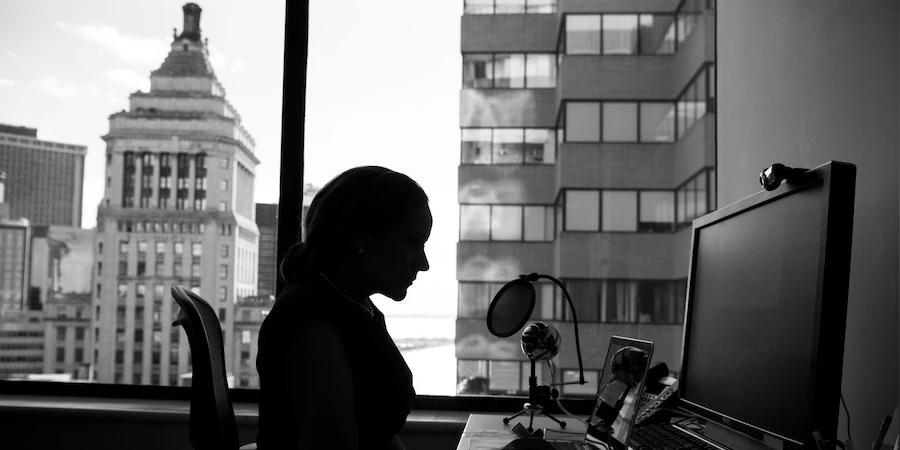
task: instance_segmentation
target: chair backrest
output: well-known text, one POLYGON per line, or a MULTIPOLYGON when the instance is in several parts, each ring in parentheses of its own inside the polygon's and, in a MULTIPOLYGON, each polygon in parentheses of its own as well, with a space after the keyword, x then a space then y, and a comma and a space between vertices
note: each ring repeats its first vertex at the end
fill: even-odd
POLYGON ((191 384, 190 423, 190 441, 195 450, 221 449, 238 449, 239 445, 237 427, 226 378, 223 338, 219 321, 212 307, 202 298, 181 286, 173 285, 171 291, 174 299, 182 309, 172 326, 180 325, 185 329, 192 355, 193 374, 191 384))

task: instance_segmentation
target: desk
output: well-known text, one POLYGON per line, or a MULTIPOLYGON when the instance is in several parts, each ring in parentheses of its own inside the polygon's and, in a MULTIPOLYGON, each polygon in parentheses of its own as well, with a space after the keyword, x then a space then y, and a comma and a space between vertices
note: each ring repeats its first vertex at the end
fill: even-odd
MULTIPOLYGON (((476 450, 499 449, 516 438, 512 430, 516 423, 522 423, 526 428, 529 424, 530 417, 525 415, 512 419, 508 425, 503 423, 502 419, 512 414, 470 414, 456 450, 476 450)), ((579 439, 585 432, 586 426, 572 418, 560 413, 554 416, 566 423, 566 428, 562 429, 553 421, 539 414, 535 414, 533 426, 535 430, 545 428, 554 430, 578 433, 579 439)))

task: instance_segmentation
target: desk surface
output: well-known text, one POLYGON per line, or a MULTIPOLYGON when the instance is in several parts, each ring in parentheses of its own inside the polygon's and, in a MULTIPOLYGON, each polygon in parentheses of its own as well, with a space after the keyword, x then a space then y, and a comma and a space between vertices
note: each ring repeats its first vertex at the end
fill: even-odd
MULTIPOLYGON (((456 450, 478 450, 499 449, 516 438, 512 430, 516 423, 522 423, 523 426, 528 427, 530 419, 529 415, 523 415, 511 420, 509 424, 504 424, 502 419, 516 413, 512 412, 508 414, 470 414, 456 450)), ((562 414, 553 415, 566 423, 566 428, 562 429, 554 422, 541 414, 535 414, 533 428, 537 429, 546 428, 558 431, 565 431, 575 434, 580 438, 584 434, 586 427, 583 423, 562 414)))

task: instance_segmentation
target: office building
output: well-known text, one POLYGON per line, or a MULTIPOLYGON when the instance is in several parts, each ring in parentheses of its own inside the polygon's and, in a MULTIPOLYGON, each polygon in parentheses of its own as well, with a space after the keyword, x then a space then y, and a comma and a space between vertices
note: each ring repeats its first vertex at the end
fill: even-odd
POLYGON ((277 204, 256 204, 256 222, 259 232, 258 275, 257 274, 258 283, 257 292, 259 296, 264 296, 275 295, 277 272, 277 204))
POLYGON ((35 225, 58 225, 80 227, 81 223, 84 173, 84 161, 87 150, 85 146, 54 142, 37 139, 37 129, 0 124, 0 170, 6 173, 5 197, 8 204, 10 218, 25 218, 35 225))
POLYGON ((235 380, 235 387, 250 388, 259 388, 259 378, 256 368, 256 361, 258 346, 259 329, 275 302, 275 295, 259 295, 239 298, 236 305, 234 326, 235 344, 232 350, 231 358, 238 363, 234 364, 233 373, 235 380))
POLYGON ((29 259, 31 244, 31 227, 29 221, 23 218, 13 220, 0 218, 0 311, 24 311, 28 309, 27 301, 28 297, 30 272, 29 267, 29 259))
MULTIPOLYGON (((631 2, 583 2, 572 0, 467 1, 462 19, 461 48, 463 60, 460 100, 461 153, 459 172, 460 234, 457 260, 459 288, 456 353, 458 359, 457 378, 464 386, 483 386, 479 393, 527 395, 530 366, 518 345, 518 336, 502 339, 491 336, 484 323, 490 301, 503 285, 524 273, 549 274, 563 281, 571 295, 577 313, 587 386, 562 386, 563 395, 593 394, 611 334, 652 340, 656 345, 654 359, 678 371, 686 282, 688 271, 691 220, 715 208, 715 2, 710 0, 638 0, 631 2)), ((531 321, 543 320, 560 329, 564 342, 556 361, 556 380, 575 381, 578 373, 572 317, 561 290, 543 280, 536 285, 536 305, 531 321)), ((543 367, 537 377, 545 381, 550 373, 543 367)))
POLYGON ((69 379, 88 380, 92 374, 90 368, 93 341, 91 336, 92 280, 94 265, 94 230, 59 226, 35 226, 32 233, 29 295, 28 302, 30 308, 43 310, 44 342, 43 374, 64 374, 69 379))
MULTIPOLYGON (((190 2, 183 7, 184 25, 182 32, 174 36, 169 53, 159 68, 150 73, 150 91, 132 93, 128 110, 110 115, 110 132, 103 137, 107 144, 105 194, 98 211, 97 224, 94 313, 97 379, 105 383, 122 383, 174 385, 191 372, 185 331, 170 326, 180 310, 171 297, 170 285, 183 285, 207 300, 220 313, 225 349, 233 348, 235 299, 256 294, 259 231, 254 219, 254 176, 259 160, 254 154, 255 141, 241 124, 241 117, 225 97, 225 91, 210 65, 208 46, 200 34, 200 7, 190 2)), ((226 370, 232 371, 233 358, 226 357, 226 370)))

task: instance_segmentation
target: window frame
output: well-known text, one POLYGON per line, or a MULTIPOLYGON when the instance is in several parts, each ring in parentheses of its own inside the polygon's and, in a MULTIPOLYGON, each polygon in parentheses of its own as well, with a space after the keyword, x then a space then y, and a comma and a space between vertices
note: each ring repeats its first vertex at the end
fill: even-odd
MULTIPOLYGON (((285 48, 280 166, 280 200, 302 198, 304 162, 304 118, 306 100, 306 78, 309 0, 285 2, 285 48)), ((166 400, 190 401, 190 387, 117 384, 67 383, 44 381, 22 381, 0 380, 0 395, 8 395, 97 398, 125 398, 151 401, 166 400)), ((524 396, 501 396, 491 397, 469 396, 442 396, 420 395, 413 402, 413 409, 420 410, 506 412, 520 410, 524 396)), ((296 236, 299 225, 301 202, 278 201, 277 236, 296 236)), ((229 390, 233 402, 258 404, 260 398, 258 389, 234 388, 229 390)), ((575 414, 589 414, 593 405, 593 400, 567 399, 565 407, 575 414)), ((278 239, 277 244, 277 260, 281 261, 294 243, 293 239, 278 239)), ((276 288, 276 296, 284 289, 284 281, 278 278, 276 288)))

